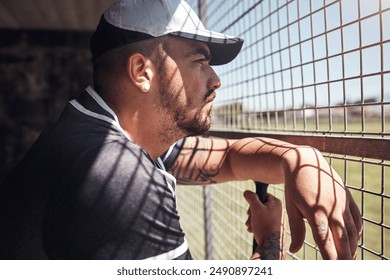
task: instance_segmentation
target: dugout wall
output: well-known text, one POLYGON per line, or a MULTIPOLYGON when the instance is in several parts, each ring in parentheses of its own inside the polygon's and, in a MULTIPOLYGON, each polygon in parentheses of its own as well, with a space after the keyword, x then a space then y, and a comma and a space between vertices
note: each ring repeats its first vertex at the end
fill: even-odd
MULTIPOLYGON (((308 144, 319 149, 340 175, 352 193, 362 213, 364 230, 358 250, 358 259, 390 259, 390 42, 390 0, 193 0, 189 2, 200 15, 210 29, 242 37, 245 41, 241 54, 229 65, 214 67, 223 83, 214 102, 212 135, 234 138, 249 136, 263 136, 272 137, 299 144, 308 144)), ((253 182, 238 182, 219 186, 189 187, 177 186, 178 205, 187 239, 194 257, 198 259, 247 259, 252 252, 252 236, 246 232, 245 224, 247 206, 242 196, 244 189, 254 189, 253 182)), ((296 254, 288 253, 287 259, 321 259, 307 226, 307 238, 302 249, 296 254)), ((271 185, 268 191, 283 199, 283 186, 271 185)))

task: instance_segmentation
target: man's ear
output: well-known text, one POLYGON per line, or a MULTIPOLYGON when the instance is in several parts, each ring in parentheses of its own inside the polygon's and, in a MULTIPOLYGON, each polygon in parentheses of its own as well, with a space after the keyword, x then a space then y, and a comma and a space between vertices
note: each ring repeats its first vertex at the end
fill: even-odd
POLYGON ((149 92, 151 85, 151 81, 153 74, 152 65, 151 61, 141 54, 139 53, 134 53, 128 57, 127 62, 127 74, 131 82, 143 92, 149 92))

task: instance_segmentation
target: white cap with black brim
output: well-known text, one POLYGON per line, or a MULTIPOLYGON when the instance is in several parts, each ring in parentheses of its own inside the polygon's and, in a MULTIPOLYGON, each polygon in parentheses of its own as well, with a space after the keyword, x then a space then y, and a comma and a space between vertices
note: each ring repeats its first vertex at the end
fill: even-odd
POLYGON ((243 44, 243 40, 239 38, 212 31, 206 29, 193 9, 184 0, 117 0, 103 14, 95 32, 91 38, 90 47, 94 61, 102 54, 112 49, 136 42, 142 40, 168 35, 204 42, 209 46, 212 58, 210 62, 211 65, 220 65, 225 64, 231 61, 237 56, 241 49, 243 44))

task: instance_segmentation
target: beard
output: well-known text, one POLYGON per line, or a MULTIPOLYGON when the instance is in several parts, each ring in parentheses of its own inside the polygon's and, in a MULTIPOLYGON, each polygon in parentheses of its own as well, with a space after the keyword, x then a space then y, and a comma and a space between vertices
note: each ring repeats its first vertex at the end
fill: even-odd
POLYGON ((211 124, 211 105, 209 110, 205 111, 207 103, 206 98, 214 92, 211 91, 205 94, 204 99, 205 102, 203 106, 197 109, 194 107, 196 106, 190 99, 188 104, 179 103, 180 90, 176 93, 169 84, 170 80, 165 75, 165 71, 160 71, 161 75, 159 96, 161 104, 163 108, 163 114, 169 118, 163 125, 167 128, 163 131, 169 135, 180 135, 178 138, 185 136, 193 136, 204 135, 209 131, 211 124))
POLYGON ((178 109, 180 108, 176 108, 175 110, 174 108, 175 118, 176 124, 178 129, 179 129, 187 134, 187 136, 194 136, 203 135, 207 133, 209 131, 211 124, 210 120, 211 116, 211 109, 207 112, 207 116, 203 117, 201 112, 198 112, 195 116, 191 118, 185 117, 186 112, 183 110, 178 109))

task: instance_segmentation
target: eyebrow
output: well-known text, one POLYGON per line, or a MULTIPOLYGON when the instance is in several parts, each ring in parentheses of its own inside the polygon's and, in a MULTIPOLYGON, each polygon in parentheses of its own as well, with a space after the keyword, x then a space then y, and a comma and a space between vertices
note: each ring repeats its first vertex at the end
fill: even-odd
POLYGON ((189 56, 196 55, 204 55, 206 60, 209 61, 211 61, 212 56, 210 52, 206 49, 202 47, 195 49, 194 50, 190 52, 189 56))

